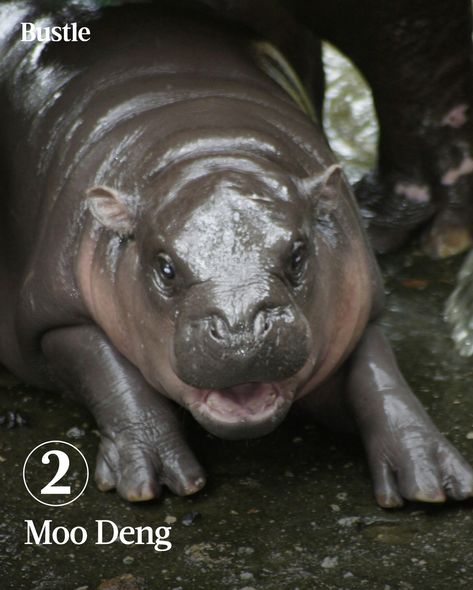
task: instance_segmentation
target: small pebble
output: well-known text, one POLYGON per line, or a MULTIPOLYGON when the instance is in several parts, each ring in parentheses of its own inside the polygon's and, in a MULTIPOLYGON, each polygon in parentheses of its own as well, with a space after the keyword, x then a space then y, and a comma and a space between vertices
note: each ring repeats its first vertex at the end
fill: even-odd
POLYGON ((5 413, 0 415, 0 425, 4 425, 8 429, 12 429, 12 428, 25 426, 28 423, 26 418, 19 413, 15 410, 7 410, 5 413))
POLYGON ((123 562, 125 565, 129 565, 133 563, 134 562, 134 558, 131 556, 125 556, 127 557, 123 558, 123 562))
POLYGON ((408 288, 414 289, 421 290, 425 289, 428 285, 429 284, 427 280, 414 278, 412 279, 406 279, 402 281, 401 282, 402 285, 408 288))
POLYGON ((164 518, 164 522, 169 525, 174 524, 177 520, 176 516, 168 515, 164 518))
POLYGON ((132 574, 124 574, 114 578, 103 580, 100 584, 97 590, 142 590, 144 587, 144 583, 143 579, 139 577, 135 578, 132 574))
POLYGON ((192 511, 182 517, 181 521, 183 525, 188 526, 192 525, 197 519, 201 518, 201 513, 194 511, 192 511))
POLYGON ((353 516, 351 517, 346 517, 340 518, 337 522, 340 526, 347 527, 349 527, 360 523, 361 521, 361 517, 357 516, 353 516))
POLYGON ((466 438, 469 440, 473 440, 473 431, 471 431, 466 434, 466 438))
POLYGON ((241 572, 240 577, 243 580, 250 580, 254 578, 254 575, 250 572, 244 571, 246 572, 241 572))
POLYGON ((237 550, 237 554, 240 555, 249 555, 253 554, 255 550, 253 548, 249 547, 239 547, 237 550))
POLYGON ((329 556, 325 557, 321 563, 321 567, 325 568, 326 569, 330 569, 336 567, 338 564, 338 557, 327 557, 329 556))
POLYGON ((86 432, 82 429, 78 427, 72 427, 66 432, 66 436, 71 439, 76 440, 84 436, 86 432))

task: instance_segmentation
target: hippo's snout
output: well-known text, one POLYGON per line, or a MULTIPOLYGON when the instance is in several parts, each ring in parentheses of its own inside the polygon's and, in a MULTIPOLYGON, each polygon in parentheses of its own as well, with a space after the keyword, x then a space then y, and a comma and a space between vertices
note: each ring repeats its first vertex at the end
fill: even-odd
POLYGON ((271 382, 284 380, 294 375, 307 361, 309 350, 308 334, 305 321, 289 306, 262 306, 253 313, 234 322, 222 311, 187 321, 180 321, 177 326, 174 349, 177 375, 187 384, 200 389, 223 389, 250 382, 271 382))
POLYGON ((206 327, 211 338, 217 342, 219 346, 231 347, 235 341, 242 336, 250 340, 254 339, 257 342, 262 341, 271 329, 273 324, 273 318, 275 311, 271 309, 262 309, 257 312, 247 326, 245 323, 232 327, 225 316, 215 314, 208 319, 206 327))

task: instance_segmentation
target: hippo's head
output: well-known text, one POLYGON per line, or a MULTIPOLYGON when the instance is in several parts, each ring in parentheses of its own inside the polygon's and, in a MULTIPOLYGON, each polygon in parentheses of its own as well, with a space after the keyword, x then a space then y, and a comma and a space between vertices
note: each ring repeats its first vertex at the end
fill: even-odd
POLYGON ((159 183, 143 195, 136 218, 127 211, 127 201, 109 189, 98 187, 90 191, 93 214, 100 222, 123 234, 129 234, 136 257, 136 289, 127 308, 127 316, 134 316, 128 332, 134 353, 125 345, 126 353, 154 387, 187 408, 207 430, 224 438, 257 437, 270 431, 283 419, 295 398, 327 354, 328 309, 332 291, 318 279, 323 272, 325 281, 332 282, 329 266, 337 263, 332 257, 329 265, 323 253, 333 247, 336 234, 331 212, 341 186, 340 167, 334 166, 309 178, 293 178, 266 164, 263 170, 251 162, 240 159, 238 169, 227 159, 218 161, 195 160, 160 176, 159 183))

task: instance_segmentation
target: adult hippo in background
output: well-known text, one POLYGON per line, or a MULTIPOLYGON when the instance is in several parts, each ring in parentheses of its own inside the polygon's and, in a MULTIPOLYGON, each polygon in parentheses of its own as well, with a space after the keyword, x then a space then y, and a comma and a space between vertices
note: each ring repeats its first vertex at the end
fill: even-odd
POLYGON ((442 503, 448 496, 460 500, 473 495, 473 471, 434 426, 400 374, 389 344, 376 323, 384 303, 380 277, 352 195, 319 127, 258 65, 247 34, 203 17, 168 15, 149 5, 86 12, 75 17, 92 30, 88 44, 30 44, 19 41, 20 22, 28 20, 47 27, 63 17, 42 12, 37 3, 9 2, 0 5, 2 195, 0 201, 0 361, 23 380, 40 387, 69 391, 92 411, 102 435, 95 475, 100 490, 114 489, 131 502, 157 497, 163 484, 179 494, 192 494, 204 486, 205 475, 181 433, 173 402, 187 408, 208 431, 227 439, 260 436, 276 428, 294 403, 303 404, 315 417, 336 428, 357 427, 366 447, 377 500, 384 507, 400 506, 405 499, 442 503))
POLYGON ((321 108, 323 93, 323 70, 320 58, 320 38, 329 40, 348 56, 358 67, 370 86, 378 118, 380 132, 376 170, 366 176, 354 187, 372 244, 381 253, 394 250, 414 236, 421 234, 424 251, 433 257, 446 257, 468 249, 473 243, 473 85, 472 0, 363 0, 346 0, 335 2, 314 0, 193 0, 220 14, 247 25, 273 41, 289 58, 299 72, 316 104, 321 108))

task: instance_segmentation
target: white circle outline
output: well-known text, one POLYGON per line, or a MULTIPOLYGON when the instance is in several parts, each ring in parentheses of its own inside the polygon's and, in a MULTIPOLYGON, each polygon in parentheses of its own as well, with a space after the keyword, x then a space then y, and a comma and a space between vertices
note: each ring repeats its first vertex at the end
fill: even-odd
POLYGON ((22 474, 23 478, 23 482, 29 494, 38 502, 44 505, 55 507, 65 506, 75 501, 82 495, 85 490, 89 480, 89 467, 86 459, 83 453, 74 445, 68 442, 60 440, 48 440, 38 445, 33 449, 30 452, 26 458, 23 466, 23 470, 22 474), (78 495, 68 502, 55 504, 45 502, 37 498, 31 491, 27 484, 25 474, 27 463, 30 457, 38 448, 42 446, 51 443, 58 443, 70 446, 81 455, 86 467, 86 480, 84 485, 78 495))

